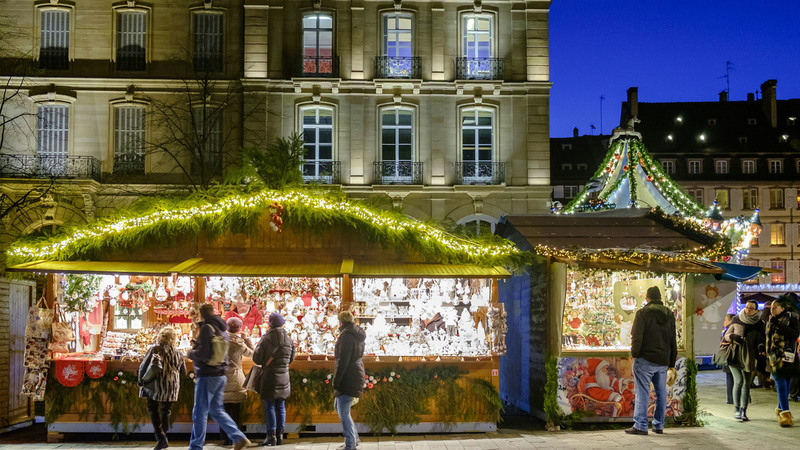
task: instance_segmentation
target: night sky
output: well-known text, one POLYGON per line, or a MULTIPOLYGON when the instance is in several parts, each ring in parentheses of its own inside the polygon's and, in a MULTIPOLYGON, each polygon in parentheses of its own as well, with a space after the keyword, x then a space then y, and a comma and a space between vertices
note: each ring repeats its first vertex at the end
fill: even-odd
POLYGON ((550 67, 552 83, 550 117, 551 137, 570 137, 575 126, 583 134, 599 134, 601 122, 601 94, 606 98, 602 103, 602 132, 607 135, 619 123, 620 107, 630 86, 639 86, 639 102, 717 101, 719 92, 726 89, 726 61, 732 61, 734 70, 730 72, 730 100, 745 100, 748 92, 760 91, 760 84, 769 79, 777 79, 777 99, 800 98, 800 0, 693 0, 637 0, 553 0, 550 12, 550 67))

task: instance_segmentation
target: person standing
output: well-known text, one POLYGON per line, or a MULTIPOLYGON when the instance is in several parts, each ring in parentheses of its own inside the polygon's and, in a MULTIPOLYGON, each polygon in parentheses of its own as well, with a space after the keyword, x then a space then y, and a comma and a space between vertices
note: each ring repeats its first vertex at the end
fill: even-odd
POLYGON ((675 319, 673 314, 661 301, 661 293, 658 287, 652 286, 646 292, 646 305, 636 312, 632 329, 632 341, 631 354, 634 359, 633 368, 635 383, 634 425, 624 431, 629 434, 648 435, 648 412, 651 381, 655 390, 656 402, 653 420, 653 429, 656 434, 663 434, 667 398, 667 371, 674 368, 677 357, 677 348, 675 319))
POLYGON ((243 331, 251 333, 256 326, 261 325, 263 321, 263 317, 261 313, 253 303, 253 301, 247 299, 240 293, 234 297, 234 305, 226 314, 224 318, 226 320, 235 317, 243 321, 243 331))
POLYGON ((172 327, 167 326, 160 329, 156 338, 156 344, 150 347, 144 356, 138 372, 138 383, 140 387, 140 397, 147 397, 147 406, 157 443, 154 450, 166 448, 169 446, 166 434, 169 428, 172 405, 177 401, 180 389, 180 379, 187 374, 184 357, 176 347, 177 335, 172 327), (143 378, 153 358, 159 358, 161 365, 161 370, 153 382, 145 388, 143 378))
MULTIPOLYGON (((230 341, 228 354, 229 364, 226 371, 227 381, 224 388, 223 399, 224 409, 231 417, 238 427, 241 407, 241 403, 246 399, 247 392, 243 385, 245 378, 242 367, 242 356, 251 356, 253 353, 253 345, 250 339, 240 334, 242 327, 242 320, 236 317, 232 317, 226 320, 230 341)), ((224 445, 230 445, 232 442, 225 433, 224 430, 220 429, 220 435, 224 445)))
POLYGON ((793 419, 789 405, 789 383, 792 376, 800 364, 797 354, 797 340, 800 333, 800 323, 796 311, 798 304, 798 296, 792 292, 782 295, 772 302, 770 309, 771 315, 766 325, 766 353, 769 365, 778 395, 778 406, 776 413, 781 427, 788 427, 793 425, 793 419))
POLYGON ((749 421, 746 412, 750 395, 750 385, 751 373, 755 370, 759 344, 763 346, 765 329, 758 310, 758 303, 754 301, 749 301, 744 308, 731 321, 722 340, 729 345, 733 345, 734 358, 729 367, 731 373, 734 379, 733 392, 733 398, 735 411, 734 418, 744 421, 749 421))
POLYGON ((215 365, 209 363, 214 355, 213 340, 215 336, 223 336, 227 341, 228 337, 226 322, 220 317, 214 314, 213 306, 207 303, 191 311, 192 319, 199 327, 199 332, 191 350, 187 353, 187 357, 193 361, 194 369, 196 378, 194 404, 192 415, 193 424, 190 441, 190 450, 198 450, 203 448, 206 435, 207 421, 209 416, 214 419, 225 433, 235 442, 234 449, 239 450, 251 444, 245 435, 237 428, 236 424, 225 411, 223 405, 223 392, 226 381, 225 373, 228 361, 226 354, 221 364, 215 365))
POLYGON ((354 321, 354 315, 349 311, 341 311, 338 316, 340 333, 335 346, 335 367, 333 379, 334 395, 334 406, 341 421, 345 440, 344 445, 338 448, 349 450, 356 449, 359 442, 358 433, 350 412, 352 405, 356 403, 363 391, 365 382, 365 371, 362 360, 364 349, 366 334, 354 321))
POLYGON ((294 360, 295 352, 294 344, 283 327, 285 320, 279 313, 274 312, 268 316, 269 329, 260 340, 253 356, 253 362, 262 366, 263 370, 258 392, 265 406, 266 432, 266 437, 262 444, 268 446, 282 445, 285 422, 285 400, 290 397, 291 388, 290 383, 289 364, 294 360))

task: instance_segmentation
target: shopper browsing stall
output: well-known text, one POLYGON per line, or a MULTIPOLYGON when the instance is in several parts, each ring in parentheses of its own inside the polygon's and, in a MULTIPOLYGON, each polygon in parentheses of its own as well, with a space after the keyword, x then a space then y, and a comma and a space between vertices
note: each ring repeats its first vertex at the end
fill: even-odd
MULTIPOLYGON (((247 392, 243 385, 245 378, 242 367, 242 356, 251 356, 253 353, 253 344, 249 338, 240 334, 242 327, 242 321, 235 317, 231 317, 226 321, 228 328, 230 343, 228 353, 229 364, 226 370, 226 376, 227 380, 224 390, 223 401, 225 410, 239 427, 241 404, 246 398, 247 392)), ((233 443, 223 430, 219 430, 224 445, 229 445, 233 443)))
POLYGON ((800 333, 800 322, 797 314, 798 296, 792 292, 782 295, 771 304, 770 309, 771 315, 766 325, 766 352, 773 379, 774 379, 778 396, 778 406, 776 413, 781 427, 788 427, 793 425, 793 418, 789 408, 789 382, 793 374, 800 365, 797 355, 797 340, 800 333))
POLYGON ((362 360, 364 349, 366 334, 355 322, 353 315, 350 311, 341 311, 338 316, 340 334, 335 347, 334 396, 335 396, 334 405, 341 422, 345 439, 344 448, 348 450, 355 449, 359 442, 357 430, 351 415, 350 409, 360 396, 364 389, 365 371, 362 360))
POLYGON ((263 315, 257 308, 252 301, 247 299, 240 294, 236 294, 232 308, 227 312, 224 318, 226 320, 235 317, 243 321, 243 331, 251 332, 257 326, 263 323, 263 315))
POLYGON ((285 401, 291 394, 290 378, 288 366, 294 360, 295 352, 294 344, 283 327, 285 322, 283 316, 274 311, 268 318, 269 330, 261 339, 253 356, 253 362, 262 366, 262 376, 258 391, 265 405, 266 429, 266 437, 262 445, 271 446, 282 444, 283 434, 285 427, 285 401))

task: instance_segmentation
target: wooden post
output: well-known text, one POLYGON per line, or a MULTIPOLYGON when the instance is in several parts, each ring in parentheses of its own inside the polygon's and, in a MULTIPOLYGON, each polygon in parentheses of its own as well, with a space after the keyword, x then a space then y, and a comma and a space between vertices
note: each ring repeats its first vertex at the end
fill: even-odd
POLYGON ((353 295, 353 291, 352 280, 349 274, 345 273, 342 278, 342 284, 341 288, 342 300, 341 304, 342 304, 341 310, 345 310, 348 308, 352 308, 352 303, 354 302, 353 295))
POLYGON ((53 309, 55 305, 56 293, 56 275, 52 273, 46 273, 45 294, 45 300, 48 308, 53 309))

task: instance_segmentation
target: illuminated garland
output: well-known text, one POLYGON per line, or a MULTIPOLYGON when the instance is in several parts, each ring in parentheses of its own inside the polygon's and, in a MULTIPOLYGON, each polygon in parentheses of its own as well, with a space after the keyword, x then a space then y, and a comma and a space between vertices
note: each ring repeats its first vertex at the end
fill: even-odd
POLYGON ((407 246, 432 259, 443 262, 471 263, 489 266, 500 265, 511 267, 522 267, 528 264, 534 256, 517 248, 509 241, 496 238, 489 243, 461 238, 429 224, 407 218, 400 214, 371 208, 341 199, 334 199, 297 190, 281 191, 266 190, 253 194, 233 194, 216 201, 186 200, 192 205, 163 210, 152 210, 145 213, 94 224, 38 243, 26 244, 22 241, 11 245, 6 253, 7 263, 12 264, 41 259, 74 260, 96 257, 112 250, 132 250, 143 245, 179 236, 192 237, 200 234, 219 235, 229 231, 252 231, 260 215, 277 204, 285 206, 283 223, 311 227, 341 225, 354 229, 366 238, 371 238, 386 245, 407 246))

